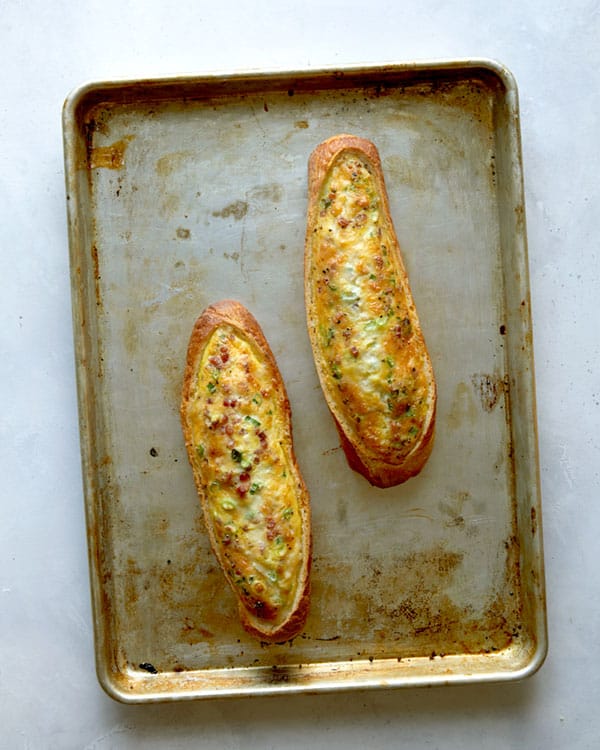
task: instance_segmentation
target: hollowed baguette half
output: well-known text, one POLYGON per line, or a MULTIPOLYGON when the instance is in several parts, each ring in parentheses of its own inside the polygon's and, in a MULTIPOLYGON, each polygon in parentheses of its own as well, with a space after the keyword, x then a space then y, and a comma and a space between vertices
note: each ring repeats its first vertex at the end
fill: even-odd
POLYGON ((305 250, 305 295, 308 326, 316 367, 325 398, 341 437, 341 443, 350 466, 379 488, 396 485, 419 473, 430 455, 433 442, 437 396, 434 375, 391 216, 379 153, 371 141, 343 133, 320 143, 310 156, 308 174, 308 205, 305 250))
POLYGON ((247 631, 264 641, 281 642, 293 638, 303 627, 309 607, 311 552, 311 529, 309 495, 299 470, 293 449, 290 405, 278 366, 261 328, 250 312, 237 301, 225 300, 208 307, 196 321, 189 341, 181 404, 181 418, 185 442, 212 549, 238 601, 241 622, 247 631))

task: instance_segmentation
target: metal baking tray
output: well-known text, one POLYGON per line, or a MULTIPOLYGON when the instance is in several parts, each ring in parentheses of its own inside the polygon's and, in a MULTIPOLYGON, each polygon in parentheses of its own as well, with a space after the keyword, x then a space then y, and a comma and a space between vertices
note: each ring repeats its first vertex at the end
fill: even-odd
POLYGON ((63 116, 75 341, 84 483, 98 677, 110 696, 128 702, 511 680, 531 674, 542 664, 547 649, 531 321, 517 90, 510 72, 491 60, 469 60, 291 72, 273 71, 88 84, 66 100, 63 116), (438 382, 437 436, 432 456, 420 475, 397 488, 377 490, 348 468, 318 385, 305 326, 302 273, 308 155, 320 141, 342 131, 373 139, 381 153, 393 216, 438 382), (289 643, 268 646, 247 635, 239 624, 235 604, 209 548, 180 429, 178 408, 186 346, 194 320, 206 305, 223 297, 237 298, 257 316, 277 357, 291 400, 297 457, 312 497, 314 544, 311 611, 304 632, 289 643))

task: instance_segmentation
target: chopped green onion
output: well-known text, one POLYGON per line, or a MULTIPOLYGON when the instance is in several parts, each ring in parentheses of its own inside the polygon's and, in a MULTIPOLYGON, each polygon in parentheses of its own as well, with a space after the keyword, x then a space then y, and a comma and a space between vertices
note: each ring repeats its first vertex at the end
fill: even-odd
POLYGON ((253 495, 257 493, 261 488, 261 485, 258 483, 252 483, 249 490, 250 494, 253 495))
POLYGON ((261 422, 257 419, 252 416, 248 415, 245 416, 245 421, 250 422, 253 426, 257 427, 261 426, 261 422))
POLYGON ((371 331, 383 327, 387 324, 388 320, 387 316, 381 315, 376 318, 369 320, 364 326, 364 330, 371 331))

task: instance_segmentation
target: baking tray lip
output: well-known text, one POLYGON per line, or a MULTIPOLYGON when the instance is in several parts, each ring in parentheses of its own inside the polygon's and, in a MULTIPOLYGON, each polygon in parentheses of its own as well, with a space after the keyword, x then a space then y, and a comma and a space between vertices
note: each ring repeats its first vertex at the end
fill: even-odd
MULTIPOLYGON (((330 81, 343 81, 347 75, 348 86, 360 85, 361 76, 369 76, 370 82, 379 74, 392 78, 398 74, 406 75, 407 81, 414 82, 412 75, 439 73, 472 75, 478 69, 498 80, 511 107, 516 109, 517 87, 514 76, 506 66, 491 58, 476 57, 457 59, 435 59, 412 62, 392 62, 308 68, 301 70, 283 68, 219 71, 141 79, 128 78, 86 82, 71 91, 64 102, 62 116, 65 155, 67 198, 76 197, 75 171, 78 167, 76 147, 81 125, 80 114, 90 106, 111 101, 111 92, 136 85, 142 99, 154 90, 167 100, 169 91, 176 92, 181 85, 193 88, 196 84, 214 88, 224 81, 232 84, 235 93, 243 93, 244 83, 272 85, 274 80, 280 84, 292 79, 322 81, 324 89, 330 81)), ((220 688, 211 686, 189 690, 145 692, 125 689, 119 677, 124 673, 113 673, 101 652, 106 643, 103 623, 96 621, 96 671, 101 686, 110 697, 122 703, 133 703, 255 695, 315 693, 371 688, 388 688, 517 681, 535 674, 545 661, 548 647, 544 582, 541 519, 540 515, 537 542, 540 554, 541 580, 538 587, 541 602, 534 632, 535 646, 519 668, 471 675, 466 673, 405 676, 380 679, 362 679, 359 684, 348 679, 340 685, 330 678, 307 685, 292 683, 220 688)), ((86 495, 93 493, 94 480, 90 462, 92 457, 85 442, 86 375, 80 367, 80 342, 76 338, 76 347, 80 401, 80 428, 84 433, 82 444, 83 469, 86 495)), ((77 215, 76 200, 68 202, 70 244, 77 245, 77 229, 73 222, 77 215)), ((78 300, 79 288, 73 278, 72 287, 74 302, 78 300)), ((538 476, 534 502, 539 506, 541 502, 538 476)), ((73 316, 77 331, 78 311, 75 303, 73 316)), ((520 138, 517 119, 516 142, 520 152, 520 138)), ((87 512, 92 515, 95 511, 86 500, 87 512)), ((537 421, 534 420, 535 439, 537 444, 537 421)), ((532 392, 533 407, 535 415, 535 396, 532 392)), ((90 568, 91 575, 95 562, 92 558, 90 568)))
MULTIPOLYGON (((499 684, 521 682, 534 676, 544 664, 547 654, 547 639, 543 637, 538 640, 538 645, 524 665, 518 669, 506 670, 499 669, 474 675, 467 672, 460 673, 416 674, 412 677, 399 677, 347 679, 342 682, 336 680, 331 673, 325 678, 308 685, 291 682, 266 683, 261 686, 244 686, 224 688, 212 686, 208 687, 198 687, 184 691, 159 690, 144 692, 120 686, 116 679, 112 679, 108 669, 98 661, 97 666, 97 674, 100 685, 107 695, 116 701, 125 704, 158 703, 204 699, 220 699, 250 697, 266 697, 347 692, 369 689, 384 690, 444 687, 471 685, 475 682, 479 684, 499 684)), ((149 685, 154 678, 151 674, 141 679, 149 685)), ((274 668, 260 666, 257 670, 268 673, 274 668)), ((333 667, 336 662, 332 662, 329 666, 333 667)), ((383 659, 378 661, 396 661, 383 659)))
POLYGON ((391 75, 401 73, 409 74, 423 72, 483 69, 498 78, 508 92, 517 93, 517 84, 514 75, 506 65, 491 57, 466 57, 462 58, 432 58, 408 62, 392 61, 373 63, 352 63, 341 65, 326 65, 313 68, 284 68, 286 67, 217 69, 194 73, 186 73, 143 78, 127 77, 84 81, 69 92, 63 103, 62 116, 63 130, 66 134, 77 120, 77 110, 87 97, 102 91, 112 91, 133 86, 150 89, 159 87, 168 88, 194 84, 202 81, 214 84, 219 82, 270 81, 277 78, 282 79, 316 77, 333 77, 342 78, 351 74, 359 75, 370 74, 391 75))

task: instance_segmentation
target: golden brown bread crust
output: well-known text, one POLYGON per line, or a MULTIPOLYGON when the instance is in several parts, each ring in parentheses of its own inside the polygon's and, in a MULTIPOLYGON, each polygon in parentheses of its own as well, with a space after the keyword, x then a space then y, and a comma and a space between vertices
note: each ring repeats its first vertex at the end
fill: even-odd
POLYGON ((266 642, 283 642, 296 636, 303 627, 308 613, 310 596, 310 573, 312 550, 309 495, 299 470, 293 448, 290 406, 285 387, 274 356, 260 326, 250 312, 237 301, 223 300, 206 308, 196 321, 189 342, 182 391, 180 412, 184 438, 212 549, 232 589, 238 598, 239 615, 243 626, 248 632, 266 642), (195 456, 189 413, 191 397, 197 372, 206 346, 215 330, 225 325, 239 331, 257 347, 265 361, 270 375, 270 382, 263 385, 275 392, 283 419, 283 434, 282 439, 296 483, 296 497, 302 520, 302 564, 293 604, 285 613, 285 618, 266 618, 258 616, 258 609, 251 611, 244 603, 239 591, 224 567, 207 504, 207 492, 195 456))
MULTIPOLYGON (((433 445, 437 396, 435 379, 411 293, 408 278, 393 225, 379 154, 374 144, 368 140, 347 134, 341 134, 328 139, 317 146, 310 157, 308 168, 308 203, 305 251, 305 293, 308 328, 317 369, 323 392, 339 433, 342 446, 350 466, 377 487, 389 487, 403 482, 419 473, 430 455, 433 445), (335 389, 340 387, 327 373, 322 330, 325 322, 319 318, 318 296, 322 291, 319 280, 324 278, 326 285, 330 280, 320 274, 329 274, 330 268, 323 268, 324 262, 319 260, 315 237, 326 209, 338 194, 330 192, 328 200, 322 194, 337 159, 350 152, 366 164, 378 196, 378 208, 386 232, 389 254, 397 281, 395 288, 402 290, 411 340, 412 354, 417 353, 425 371, 427 412, 422 422, 418 439, 409 449, 402 452, 383 449, 376 450, 358 437, 352 421, 336 399, 335 389)), ((329 330, 332 337, 337 333, 335 326, 329 330)), ((344 218, 342 226, 344 230, 349 222, 344 218)), ((354 383, 353 387, 361 388, 359 383, 354 383)), ((341 377, 339 371, 333 377, 341 377)))

